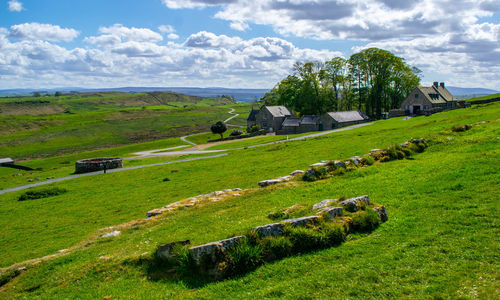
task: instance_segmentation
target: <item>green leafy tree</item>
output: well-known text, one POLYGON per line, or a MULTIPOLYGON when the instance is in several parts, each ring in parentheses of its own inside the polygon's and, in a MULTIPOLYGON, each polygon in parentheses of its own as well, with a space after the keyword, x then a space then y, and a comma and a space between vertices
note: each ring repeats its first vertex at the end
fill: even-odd
POLYGON ((223 136, 223 134, 226 130, 227 132, 227 127, 225 123, 221 121, 219 121, 217 122, 211 126, 211 129, 212 133, 216 134, 220 134, 222 140, 223 136))

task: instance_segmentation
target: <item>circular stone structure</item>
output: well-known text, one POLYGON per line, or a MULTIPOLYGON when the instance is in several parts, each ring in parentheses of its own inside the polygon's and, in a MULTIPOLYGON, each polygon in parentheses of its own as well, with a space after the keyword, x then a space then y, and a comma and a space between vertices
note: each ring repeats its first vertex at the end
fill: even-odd
POLYGON ((75 173, 85 173, 112 169, 121 168, 123 167, 123 158, 93 158, 89 159, 80 160, 75 163, 75 173))

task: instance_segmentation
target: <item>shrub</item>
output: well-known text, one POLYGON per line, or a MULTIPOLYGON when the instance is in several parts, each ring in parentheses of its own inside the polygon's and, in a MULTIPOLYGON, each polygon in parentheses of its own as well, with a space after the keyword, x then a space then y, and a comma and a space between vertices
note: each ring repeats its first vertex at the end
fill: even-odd
POLYGON ((233 130, 230 134, 230 136, 239 136, 243 134, 243 131, 239 129, 237 129, 233 130))
POLYGON ((351 226, 354 231, 365 232, 370 231, 376 228, 380 223, 380 217, 378 213, 371 209, 366 210, 362 210, 357 212, 352 215, 352 222, 351 226))
POLYGON ((346 235, 346 229, 344 225, 342 224, 331 222, 324 222, 321 226, 321 232, 323 236, 323 237, 322 241, 324 246, 330 246, 339 244, 345 241, 346 235))
POLYGON ((294 252, 298 253, 310 251, 322 247, 322 239, 323 237, 321 233, 313 229, 300 226, 295 227, 291 225, 286 225, 283 230, 284 236, 289 237, 292 244, 292 248, 294 252))
POLYGON ((452 132, 463 132, 468 130, 471 129, 472 126, 467 124, 456 124, 458 125, 454 125, 451 129, 452 132))
POLYGON ((228 256, 232 274, 240 274, 248 271, 253 269, 262 263, 262 249, 260 245, 253 245, 246 240, 248 239, 243 239, 240 243, 228 250, 228 256))
POLYGON ((248 133, 252 133, 256 132, 260 130, 260 126, 258 125, 252 125, 247 131, 248 133))
POLYGON ((375 163, 375 159, 372 156, 368 155, 364 157, 365 163, 366 165, 370 166, 374 164, 375 163))
POLYGON ((316 167, 308 170, 306 172, 303 176, 302 179, 305 181, 310 181, 310 182, 326 178, 328 174, 327 169, 324 167, 316 167))
POLYGON ((55 196, 66 193, 67 191, 66 189, 58 188, 47 188, 49 189, 45 189, 37 191, 28 191, 23 194, 19 196, 18 201, 32 200, 37 199, 46 198, 48 197, 55 196))
POLYGON ((268 216, 269 219, 274 220, 280 220, 286 218, 286 216, 283 211, 273 211, 275 212, 271 212, 268 216))
POLYGON ((263 238, 260 242, 262 249, 263 256, 265 260, 270 261, 282 258, 291 255, 292 251, 292 243, 288 237, 282 236, 270 236, 263 238))
POLYGON ((221 140, 223 138, 223 134, 227 129, 227 127, 225 123, 221 121, 219 121, 212 125, 211 124, 211 128, 210 128, 213 134, 218 134, 221 136, 221 140))

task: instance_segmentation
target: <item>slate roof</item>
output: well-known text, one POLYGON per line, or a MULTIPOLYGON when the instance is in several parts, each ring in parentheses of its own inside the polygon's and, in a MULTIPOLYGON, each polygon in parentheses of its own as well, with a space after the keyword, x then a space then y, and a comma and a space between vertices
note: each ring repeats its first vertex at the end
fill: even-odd
POLYGON ((287 118, 283 121, 282 126, 285 127, 299 127, 300 125, 300 119, 298 118, 287 118))
POLYGON ((256 121, 256 115, 259 111, 260 110, 256 110, 252 109, 247 119, 247 121, 256 121))
POLYGON ((304 116, 301 121, 301 124, 308 125, 314 125, 318 124, 320 120, 320 116, 304 116))
POLYGON ((456 98, 445 88, 441 86, 435 87, 434 85, 430 87, 418 87, 419 90, 425 95, 426 99, 433 103, 437 104, 441 103, 443 104, 450 101, 456 101, 456 98))
POLYGON ((290 116, 292 115, 290 111, 284 106, 266 106, 267 110, 271 113, 273 117, 281 117, 290 116))
POLYGON ((329 115, 329 116, 339 123, 349 122, 366 120, 367 118, 362 112, 355 110, 351 111, 331 112, 326 113, 329 115))
POLYGON ((9 158, 0 158, 0 165, 3 164, 12 164, 14 162, 13 159, 9 158))

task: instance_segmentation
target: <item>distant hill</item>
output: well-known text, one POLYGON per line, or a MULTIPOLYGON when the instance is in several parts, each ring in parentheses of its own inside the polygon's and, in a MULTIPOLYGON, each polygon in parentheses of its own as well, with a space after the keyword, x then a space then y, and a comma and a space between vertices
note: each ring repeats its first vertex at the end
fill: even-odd
POLYGON ((460 98, 464 98, 464 96, 476 96, 489 95, 494 94, 500 92, 495 90, 482 88, 464 88, 451 86, 447 86, 447 89, 456 97, 460 98))
POLYGON ((41 92, 42 94, 47 93, 52 94, 58 91, 66 93, 73 92, 100 92, 115 91, 129 93, 134 93, 151 92, 155 91, 159 92, 166 91, 170 91, 191 96, 208 97, 215 97, 223 95, 233 96, 238 102, 249 102, 260 99, 269 89, 241 89, 219 88, 215 87, 211 88, 176 87, 129 87, 113 88, 93 89, 89 89, 74 87, 63 87, 65 88, 45 89, 12 89, 0 90, 0 97, 17 96, 21 96, 30 95, 34 92, 41 92))

